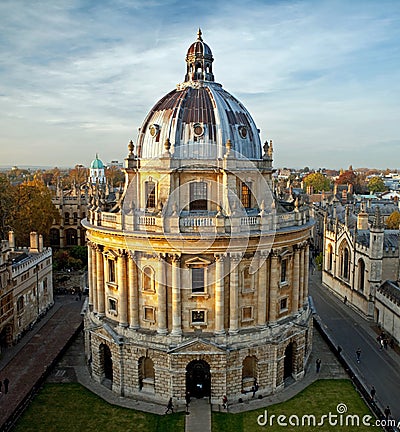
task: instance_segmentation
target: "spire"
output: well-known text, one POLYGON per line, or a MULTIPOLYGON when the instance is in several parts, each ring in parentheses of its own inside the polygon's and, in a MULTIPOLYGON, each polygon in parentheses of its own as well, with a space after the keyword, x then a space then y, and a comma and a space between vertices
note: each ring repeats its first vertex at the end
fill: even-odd
POLYGON ((202 36, 202 32, 200 28, 201 27, 199 27, 197 35, 198 36, 197 40, 199 41, 203 41, 202 36))
POLYGON ((372 225, 373 228, 382 229, 383 227, 382 219, 380 210, 379 206, 376 206, 374 218, 372 225))

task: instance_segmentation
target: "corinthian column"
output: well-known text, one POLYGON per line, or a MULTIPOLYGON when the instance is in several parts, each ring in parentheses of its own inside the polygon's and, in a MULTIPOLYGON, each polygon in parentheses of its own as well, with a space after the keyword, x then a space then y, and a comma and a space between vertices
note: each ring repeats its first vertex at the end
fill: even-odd
POLYGON ((309 244, 307 243, 305 251, 305 255, 304 262, 305 260, 304 267, 304 288, 302 297, 301 301, 301 305, 303 306, 306 298, 308 295, 309 272, 309 244))
POLYGON ((296 246, 294 253, 293 273, 292 276, 292 313, 296 313, 298 311, 299 307, 299 286, 300 256, 300 250, 296 246))
POLYGON ((279 274, 280 270, 279 265, 279 260, 277 252, 273 252, 271 259, 271 266, 270 289, 270 293, 269 316, 269 322, 274 323, 277 319, 278 296, 279 278, 279 274))
POLYGON ((300 266, 299 287, 299 304, 301 308, 303 305, 304 287, 305 263, 305 253, 304 246, 302 243, 300 258, 300 266))
POLYGON ((237 333, 239 329, 238 314, 239 306, 238 302, 239 274, 239 266, 241 255, 239 254, 230 254, 230 263, 231 267, 230 276, 230 318, 229 333, 233 334, 237 333))
POLYGON ((225 334, 224 327, 224 255, 215 255, 216 260, 215 277, 215 334, 225 334))
POLYGON ((158 310, 157 319, 158 325, 157 332, 160 334, 167 334, 167 322, 166 320, 167 316, 166 311, 167 313, 167 307, 166 284, 166 265, 164 255, 163 257, 160 253, 159 258, 158 286, 157 293, 158 291, 158 310))
POLYGON ((123 327, 128 327, 128 306, 127 283, 127 274, 126 255, 126 251, 120 251, 117 261, 118 271, 118 280, 119 302, 119 309, 118 313, 119 317, 119 325, 123 327))
POLYGON ((98 309, 98 305, 97 282, 97 268, 96 251, 95 246, 91 243, 88 248, 89 252, 89 260, 90 264, 88 277, 89 283, 89 304, 92 304, 92 310, 97 313, 98 309))
POLYGON ((100 317, 105 315, 105 297, 104 274, 104 262, 102 250, 104 248, 101 246, 97 246, 96 251, 96 259, 97 281, 96 279, 97 285, 97 312, 100 317))
POLYGON ((182 335, 181 322, 181 303, 180 280, 180 263, 181 257, 178 255, 173 255, 172 260, 172 276, 171 280, 172 290, 172 328, 171 335, 182 335))
POLYGON ((129 302, 129 327, 133 329, 139 329, 139 321, 138 282, 138 278, 137 267, 133 257, 134 252, 131 252, 128 257, 128 280, 129 302))
POLYGON ((257 319, 257 323, 259 327, 265 327, 267 318, 266 316, 267 298, 267 281, 266 274, 268 251, 261 251, 260 254, 258 263, 259 267, 258 274, 257 298, 258 304, 257 319))

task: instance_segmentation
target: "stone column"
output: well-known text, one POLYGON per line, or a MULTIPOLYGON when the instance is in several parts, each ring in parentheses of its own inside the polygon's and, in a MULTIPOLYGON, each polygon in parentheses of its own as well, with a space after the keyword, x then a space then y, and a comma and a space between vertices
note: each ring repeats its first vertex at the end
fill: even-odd
POLYGON ((224 256, 221 254, 216 254, 215 257, 216 258, 215 267, 215 334, 225 334, 224 325, 224 256))
POLYGON ((304 245, 301 246, 300 263, 300 274, 299 279, 300 277, 299 290, 299 306, 301 307, 303 306, 304 286, 305 263, 305 252, 304 245))
POLYGON ((292 277, 292 313, 296 313, 298 311, 299 307, 299 286, 300 256, 300 251, 298 247, 295 247, 294 254, 293 270, 292 277))
POLYGON ((96 255, 92 243, 88 243, 88 273, 89 295, 89 306, 91 311, 97 311, 97 298, 96 275, 96 255))
POLYGON ((181 257, 178 255, 172 255, 172 276, 171 280, 172 290, 172 329, 171 334, 174 335, 178 335, 178 336, 182 334, 181 323, 181 308, 180 275, 180 263, 181 257))
POLYGON ((277 312, 278 304, 279 276, 280 271, 279 264, 279 259, 278 254, 275 250, 272 255, 271 260, 270 288, 270 293, 269 316, 269 322, 273 324, 277 320, 278 310, 277 312))
POLYGON ((238 292, 239 288, 239 266, 241 255, 232 253, 230 256, 230 263, 231 267, 230 276, 230 320, 229 333, 234 334, 238 333, 239 327, 238 315, 239 313, 238 292))
POLYGON ((267 306, 267 280, 266 275, 267 261, 268 251, 260 251, 259 255, 260 253, 258 264, 259 268, 258 273, 257 302, 258 300, 257 324, 260 328, 265 327, 267 318, 266 308, 267 306))
POLYGON ((103 247, 101 246, 97 246, 96 251, 96 261, 97 281, 96 279, 97 285, 97 312, 100 317, 105 315, 105 296, 104 273, 104 266, 103 251, 102 253, 103 247))
POLYGON ((309 244, 307 243, 305 250, 305 260, 304 258, 305 263, 304 268, 304 288, 302 297, 301 301, 301 305, 303 306, 305 302, 308 295, 308 291, 309 271, 309 244))
POLYGON ((137 267, 134 258, 134 252, 131 252, 128 257, 128 285, 129 307, 129 327, 132 329, 139 329, 139 313, 138 290, 138 278, 137 267))
POLYGON ((157 332, 160 334, 167 334, 167 305, 166 282, 166 266, 165 257, 161 253, 158 257, 159 261, 158 284, 157 294, 158 304, 158 308, 157 321, 158 325, 157 332))
POLYGON ((118 280, 119 302, 118 311, 119 321, 119 325, 123 327, 128 327, 128 306, 127 283, 127 274, 126 253, 124 250, 120 250, 117 261, 118 271, 118 280))

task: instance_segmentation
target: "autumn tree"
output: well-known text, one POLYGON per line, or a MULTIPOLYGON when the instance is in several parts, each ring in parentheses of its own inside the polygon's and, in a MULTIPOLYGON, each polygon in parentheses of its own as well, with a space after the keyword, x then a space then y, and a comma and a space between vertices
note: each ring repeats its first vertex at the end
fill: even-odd
POLYGON ((325 191, 329 191, 330 189, 331 184, 330 180, 321 173, 311 173, 305 177, 303 181, 305 186, 305 187, 312 186, 314 190, 314 191, 318 192, 325 191))
POLYGON ((370 179, 368 183, 368 189, 370 192, 371 193, 380 192, 384 192, 386 189, 386 187, 382 178, 377 176, 375 176, 370 179))
POLYGON ((13 187, 10 182, 6 175, 0 175, 0 233, 1 239, 7 239, 7 234, 11 227, 9 224, 12 218, 13 198, 13 187))
POLYGON ((114 165, 111 165, 106 169, 105 174, 106 177, 109 182, 115 186, 119 186, 123 184, 125 179, 124 174, 120 168, 114 165))
POLYGON ((393 211, 389 216, 386 221, 386 225, 388 229, 399 229, 400 223, 400 212, 398 211, 393 211))
POLYGON ((366 188, 365 175, 357 175, 353 170, 351 165, 348 170, 344 171, 341 170, 341 173, 336 181, 336 184, 347 185, 351 184, 353 187, 355 193, 362 193, 366 191, 366 188))

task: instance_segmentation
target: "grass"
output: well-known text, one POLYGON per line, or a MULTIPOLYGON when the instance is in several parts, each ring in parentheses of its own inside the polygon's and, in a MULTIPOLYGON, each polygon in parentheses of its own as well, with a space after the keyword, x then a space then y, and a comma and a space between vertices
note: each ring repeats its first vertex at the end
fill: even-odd
POLYGON ((362 416, 368 414, 372 416, 371 423, 373 425, 374 419, 370 411, 349 380, 320 380, 315 382, 291 399, 286 402, 277 404, 264 408, 237 414, 221 413, 212 413, 212 432, 241 432, 272 431, 319 431, 350 431, 355 429, 359 432, 370 431, 372 427, 362 426, 362 416), (272 414, 279 415, 286 415, 286 423, 291 415, 296 415, 301 418, 302 415, 315 415, 318 423, 322 415, 334 414, 338 414, 336 407, 340 403, 345 403, 348 409, 346 415, 353 415, 358 414, 360 417, 360 426, 345 426, 346 413, 343 416, 343 425, 331 426, 327 419, 322 426, 279 426, 274 418, 273 425, 259 426, 256 419, 267 410, 269 419, 272 414))
POLYGON ((79 432, 83 431, 120 432, 159 432, 174 431, 179 432, 184 430, 184 413, 171 414, 166 416, 161 416, 114 406, 106 402, 82 386, 76 383, 56 384, 45 384, 45 385, 17 423, 14 432, 79 432))

